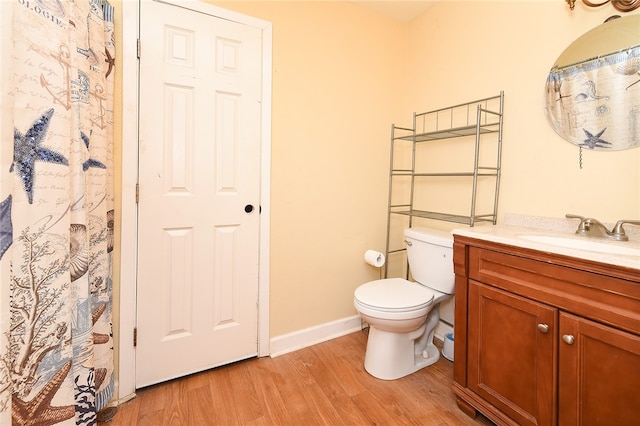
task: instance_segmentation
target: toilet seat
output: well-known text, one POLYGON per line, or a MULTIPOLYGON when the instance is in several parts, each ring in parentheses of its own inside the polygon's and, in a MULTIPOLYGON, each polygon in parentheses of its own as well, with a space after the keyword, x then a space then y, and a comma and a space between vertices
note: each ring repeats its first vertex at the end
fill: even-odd
POLYGON ((374 311, 390 313, 406 313, 420 311, 426 308, 433 302, 435 294, 434 291, 417 283, 400 278, 387 278, 373 281, 363 284, 356 289, 354 294, 356 303, 362 307, 368 308, 374 311))

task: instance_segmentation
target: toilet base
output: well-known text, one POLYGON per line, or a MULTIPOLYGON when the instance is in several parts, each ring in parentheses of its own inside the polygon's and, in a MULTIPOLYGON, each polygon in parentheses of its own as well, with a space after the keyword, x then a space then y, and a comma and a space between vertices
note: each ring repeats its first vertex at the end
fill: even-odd
POLYGON ((415 344, 417 339, 423 339, 428 336, 423 336, 426 331, 424 326, 412 332, 400 333, 381 331, 370 325, 364 364, 365 370, 374 377, 385 380, 394 380, 408 375, 433 364, 439 360, 440 352, 431 341, 426 346, 423 350, 418 350, 419 353, 415 353, 417 349, 415 344))

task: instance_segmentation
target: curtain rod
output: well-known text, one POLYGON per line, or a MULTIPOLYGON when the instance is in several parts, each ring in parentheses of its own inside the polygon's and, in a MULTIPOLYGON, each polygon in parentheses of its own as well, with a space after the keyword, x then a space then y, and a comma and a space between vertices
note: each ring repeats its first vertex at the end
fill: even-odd
POLYGON ((561 66, 557 65, 551 68, 551 71, 561 71, 572 67, 579 66, 586 63, 596 60, 600 59, 604 59, 625 52, 629 53, 635 49, 640 48, 640 44, 635 45, 631 46, 606 54, 604 54, 593 57, 566 65, 561 66))

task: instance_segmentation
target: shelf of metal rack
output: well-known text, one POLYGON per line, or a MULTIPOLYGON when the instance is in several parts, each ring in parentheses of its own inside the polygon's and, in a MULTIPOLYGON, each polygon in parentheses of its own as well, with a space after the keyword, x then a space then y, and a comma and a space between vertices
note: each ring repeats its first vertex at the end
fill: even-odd
POLYGON ((501 170, 504 92, 498 95, 413 115, 413 126, 409 128, 392 125, 391 136, 386 255, 403 252, 404 248, 390 247, 392 216, 397 215, 408 217, 408 226, 412 227, 415 218, 427 219, 450 222, 473 226, 478 222, 496 223, 501 170), (444 185, 448 183, 437 182, 437 178, 457 178, 469 178, 468 188, 471 201, 468 214, 449 213, 415 208, 414 201, 416 197, 416 181, 420 179, 433 179, 432 185, 444 185), (426 153, 419 154, 416 149, 416 145, 457 138, 474 143, 474 156, 472 170, 462 171, 416 171, 416 157, 426 153), (478 178, 493 179, 492 210, 477 212, 478 178), (399 144, 410 143, 410 166, 394 169, 394 158, 399 144), (480 147, 483 142, 495 144, 492 164, 480 164, 480 147), (396 203, 395 193, 399 188, 408 194, 408 198, 396 203), (404 178, 402 183, 394 182, 398 178, 404 178))

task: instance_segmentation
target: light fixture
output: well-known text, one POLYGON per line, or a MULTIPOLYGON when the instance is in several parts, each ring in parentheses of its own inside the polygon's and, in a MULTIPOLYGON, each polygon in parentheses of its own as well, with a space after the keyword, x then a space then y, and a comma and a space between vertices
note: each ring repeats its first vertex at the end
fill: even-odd
MULTIPOLYGON (((606 4, 610 2, 615 9, 622 12, 629 12, 634 10, 640 7, 640 0, 605 0, 601 2, 597 3, 592 2, 588 0, 581 0, 585 5, 591 7, 598 7, 606 4)), ((571 10, 574 10, 576 0, 565 0, 568 4, 571 10)))

